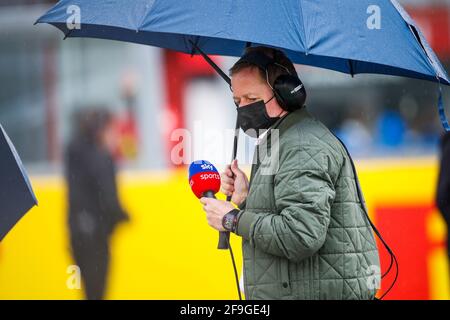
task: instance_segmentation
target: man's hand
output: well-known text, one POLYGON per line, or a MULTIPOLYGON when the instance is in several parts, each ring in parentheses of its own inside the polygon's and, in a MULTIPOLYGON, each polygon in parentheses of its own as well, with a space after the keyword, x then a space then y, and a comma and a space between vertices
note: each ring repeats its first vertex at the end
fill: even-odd
POLYGON ((237 160, 233 160, 231 165, 227 165, 226 169, 221 175, 221 192, 228 196, 232 196, 231 201, 239 206, 246 198, 248 193, 249 182, 247 177, 244 172, 239 169, 238 166, 237 160))
POLYGON ((226 201, 210 198, 203 197, 199 200, 203 205, 203 210, 206 211, 208 224, 219 231, 227 231, 223 227, 222 222, 223 216, 227 213, 235 208, 231 203, 226 201))

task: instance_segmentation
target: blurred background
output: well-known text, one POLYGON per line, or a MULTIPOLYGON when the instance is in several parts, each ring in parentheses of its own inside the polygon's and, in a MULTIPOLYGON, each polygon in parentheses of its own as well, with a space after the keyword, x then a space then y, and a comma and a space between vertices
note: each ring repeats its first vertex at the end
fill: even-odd
MULTIPOLYGON (((74 134, 74 115, 85 110, 100 108, 109 110, 114 141, 111 152, 118 171, 118 197, 130 221, 119 225, 112 236, 110 246, 111 254, 104 299, 237 299, 229 253, 216 250, 217 233, 208 226, 200 205, 189 189, 185 165, 196 159, 207 159, 221 168, 230 161, 235 112, 230 90, 202 58, 140 45, 93 39, 67 39, 53 26, 32 24, 57 1, 19 0, 0 0, 0 121, 16 147, 28 171, 40 205, 29 212, 0 244, 0 299, 84 299, 85 285, 78 286, 76 264, 73 258, 68 220, 68 188, 64 177, 66 148, 74 134), (177 150, 181 142, 191 145, 180 154, 177 150)), ((311 67, 296 66, 308 92, 307 109, 344 140, 355 160, 372 218, 397 256, 400 268, 398 282, 386 299, 450 299, 448 256, 446 245, 447 228, 435 204, 442 130, 437 111, 438 85, 422 81, 390 76, 368 75, 351 76, 311 67)), ((450 71, 450 1, 404 0, 399 1, 418 24, 446 69, 450 71)), ((249 172, 253 142, 241 135, 238 159, 249 172)), ((237 60, 232 57, 214 57, 215 62, 225 71, 237 60)), ((233 236, 232 242, 240 269, 242 262, 239 239, 233 236)), ((388 267, 390 259, 381 245, 382 271, 388 267)), ((450 90, 444 87, 444 102, 449 110, 450 90)), ((383 281, 380 293, 392 282, 392 273, 383 281)))

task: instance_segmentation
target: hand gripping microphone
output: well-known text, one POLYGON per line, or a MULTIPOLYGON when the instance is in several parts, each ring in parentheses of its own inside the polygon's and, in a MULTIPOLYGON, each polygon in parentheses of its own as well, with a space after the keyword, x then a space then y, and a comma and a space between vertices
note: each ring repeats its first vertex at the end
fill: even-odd
MULTIPOLYGON (((197 198, 205 197, 210 198, 215 198, 215 194, 219 191, 220 187, 220 176, 217 170, 210 162, 202 160, 199 160, 192 162, 189 168, 189 180, 190 186, 193 192, 197 198)), ((219 232, 219 236, 218 249, 228 249, 229 232, 219 232)))

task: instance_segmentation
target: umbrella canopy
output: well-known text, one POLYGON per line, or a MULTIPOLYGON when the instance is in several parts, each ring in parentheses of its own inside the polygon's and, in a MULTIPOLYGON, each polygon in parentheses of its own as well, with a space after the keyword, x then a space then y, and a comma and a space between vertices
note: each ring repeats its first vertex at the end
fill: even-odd
POLYGON ((96 1, 92 0, 62 0, 36 21, 39 23, 49 23, 59 28, 67 37, 88 37, 117 40, 151 45, 188 53, 196 53, 190 41, 197 44, 206 54, 240 56, 247 44, 272 46, 283 49, 294 63, 310 65, 352 74, 365 73, 374 73, 394 75, 437 81, 437 76, 442 83, 450 84, 448 76, 418 28, 407 14, 395 0, 344 0, 340 1, 318 0, 285 0, 281 1, 261 0, 192 0, 188 1, 168 0, 136 0, 132 2, 125 0, 96 1))
MULTIPOLYGON (((169 0, 110 0, 106 1, 84 0, 61 0, 35 23, 49 23, 59 28, 68 37, 86 37, 108 39, 145 44, 193 54, 199 53, 199 49, 205 54, 241 56, 246 46, 263 45, 282 49, 294 63, 314 66, 338 71, 350 74, 371 73, 401 76, 422 79, 450 85, 448 76, 435 54, 414 22, 396 0, 342 0, 338 1, 320 0, 285 0, 281 1, 263 0, 191 0, 187 1, 169 0)), ((440 96, 439 101, 439 113, 444 127, 450 131, 440 96)))
POLYGON ((37 204, 37 201, 21 161, 12 143, 1 125, 0 126, 0 201, 1 206, 0 213, 0 242, 24 214, 37 204))

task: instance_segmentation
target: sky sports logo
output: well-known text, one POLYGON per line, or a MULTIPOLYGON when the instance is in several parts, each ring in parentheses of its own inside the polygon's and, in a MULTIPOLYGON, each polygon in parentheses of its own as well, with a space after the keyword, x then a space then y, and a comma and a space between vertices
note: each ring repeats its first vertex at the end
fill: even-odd
POLYGON ((211 170, 213 171, 214 169, 212 165, 210 164, 202 164, 201 167, 202 170, 211 170))
POLYGON ((217 173, 204 173, 200 174, 200 179, 203 180, 216 179, 220 179, 220 175, 217 173))
MULTIPOLYGON (((198 176, 200 180, 209 180, 213 179, 216 180, 220 180, 220 175, 217 173, 213 172, 209 172, 207 173, 200 173, 198 176)), ((190 187, 191 187, 195 184, 194 177, 198 175, 194 175, 189 181, 190 187)))

